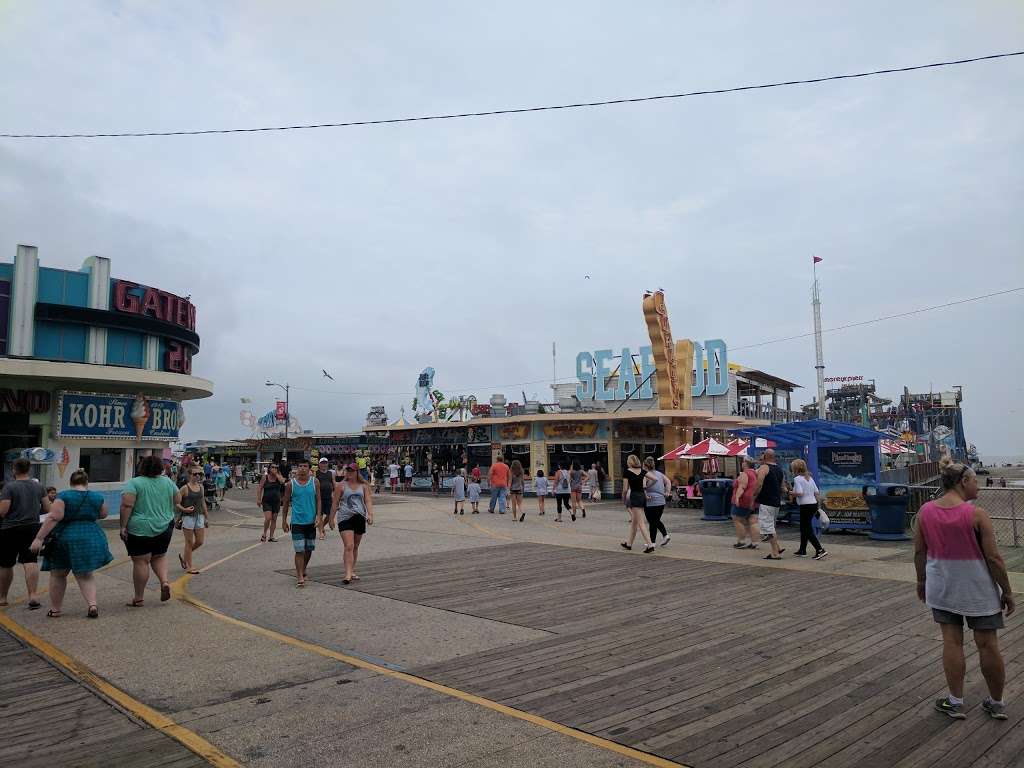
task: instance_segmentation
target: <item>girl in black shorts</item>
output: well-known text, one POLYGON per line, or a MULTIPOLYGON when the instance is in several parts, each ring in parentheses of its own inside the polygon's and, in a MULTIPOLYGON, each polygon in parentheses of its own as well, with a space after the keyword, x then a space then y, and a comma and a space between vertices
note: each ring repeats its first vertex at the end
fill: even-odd
POLYGON ((261 537, 261 542, 276 542, 275 534, 284 488, 284 480, 276 465, 271 465, 261 480, 259 485, 257 497, 257 505, 263 510, 264 516, 263 533, 261 537))
POLYGON ((639 459, 636 455, 630 454, 627 460, 627 467, 624 475, 622 491, 623 500, 628 509, 630 517, 630 530, 628 540, 621 543, 622 548, 630 550, 638 530, 645 544, 644 553, 652 553, 655 548, 648 534, 647 528, 644 524, 644 512, 646 504, 645 479, 647 473, 642 467, 639 459))

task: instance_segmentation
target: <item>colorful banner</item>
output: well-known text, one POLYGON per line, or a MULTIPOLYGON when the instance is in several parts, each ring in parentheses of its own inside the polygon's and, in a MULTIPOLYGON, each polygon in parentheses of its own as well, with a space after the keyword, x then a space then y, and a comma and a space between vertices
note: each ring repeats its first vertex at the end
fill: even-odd
POLYGON ((597 434, 598 426, 597 422, 567 422, 561 423, 545 424, 543 428, 545 438, 592 438, 597 434))
POLYGON ((498 428, 499 438, 504 441, 511 440, 522 440, 530 438, 531 426, 529 423, 521 423, 519 424, 509 424, 503 425, 498 428))
POLYGON ((136 396, 64 392, 59 395, 57 408, 58 416, 56 435, 62 438, 80 438, 150 440, 177 440, 180 428, 184 421, 181 405, 178 401, 148 398, 140 394, 136 396))
POLYGON ((276 401, 275 412, 275 419, 279 421, 285 421, 287 417, 287 406, 285 401, 276 401))

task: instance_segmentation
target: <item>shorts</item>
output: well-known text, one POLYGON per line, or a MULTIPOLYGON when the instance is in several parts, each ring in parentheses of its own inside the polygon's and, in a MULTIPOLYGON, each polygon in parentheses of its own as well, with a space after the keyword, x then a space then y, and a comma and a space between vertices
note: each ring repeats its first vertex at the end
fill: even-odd
POLYGON ((646 500, 646 494, 642 491, 630 491, 628 499, 628 507, 631 508, 645 509, 647 505, 646 500))
POLYGON ((761 504, 758 511, 758 522, 762 534, 769 535, 776 535, 776 517, 780 508, 761 504))
POLYGON ((30 551, 30 546, 41 528, 41 524, 35 523, 6 528, 0 531, 0 568, 13 568, 16 563, 28 564, 37 562, 38 556, 30 551))
POLYGON ((206 528, 206 520, 205 515, 201 514, 195 515, 183 515, 181 519, 182 526, 181 527, 186 530, 192 530, 206 528))
POLYGON ((986 616, 966 616, 952 612, 933 608, 932 612, 934 621, 941 624, 947 624, 962 627, 966 618, 967 627, 973 630, 995 630, 1005 628, 1004 620, 1001 612, 986 616))
POLYGON ((330 516, 333 497, 320 497, 319 511, 322 517, 326 518, 330 516))
POLYGON ((315 523, 307 524, 292 524, 290 533, 294 550, 296 553, 311 552, 315 550, 316 544, 317 531, 315 523))
POLYGON ((749 518, 752 514, 752 510, 739 507, 735 505, 731 505, 731 516, 745 520, 749 518))
POLYGON ((274 516, 278 515, 280 511, 280 501, 268 501, 264 500, 262 504, 262 508, 264 512, 270 512, 274 516))
POLYGON ((338 527, 339 533, 345 531, 352 531, 354 534, 361 535, 365 534, 367 522, 365 517, 358 514, 354 514, 348 519, 338 523, 338 527))
POLYGON ((389 479, 390 481, 390 485, 393 486, 397 486, 398 484, 398 477, 390 477, 389 479))
POLYGON ((149 555, 153 557, 160 557, 165 555, 170 544, 174 529, 174 525, 172 521, 164 532, 155 536, 139 536, 128 533, 125 542, 128 555, 133 557, 149 555))

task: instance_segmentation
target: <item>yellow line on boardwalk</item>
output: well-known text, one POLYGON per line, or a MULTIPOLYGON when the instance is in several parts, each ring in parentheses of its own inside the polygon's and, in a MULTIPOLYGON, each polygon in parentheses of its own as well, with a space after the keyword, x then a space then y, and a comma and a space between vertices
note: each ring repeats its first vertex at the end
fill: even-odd
POLYGON ((142 721, 177 741, 212 765, 218 768, 242 768, 240 764, 202 737, 178 724, 173 720, 132 697, 97 675, 85 665, 69 656, 55 646, 14 621, 6 612, 0 612, 0 625, 24 642, 67 671, 75 679, 91 687, 142 721))
POLYGON ((404 672, 398 671, 260 626, 225 614, 203 602, 189 593, 187 587, 190 576, 186 575, 175 582, 174 587, 175 596, 207 614, 227 623, 294 647, 359 668, 371 671, 483 707, 632 759, 661 768, 686 768, 682 764, 647 753, 481 697, 404 672))

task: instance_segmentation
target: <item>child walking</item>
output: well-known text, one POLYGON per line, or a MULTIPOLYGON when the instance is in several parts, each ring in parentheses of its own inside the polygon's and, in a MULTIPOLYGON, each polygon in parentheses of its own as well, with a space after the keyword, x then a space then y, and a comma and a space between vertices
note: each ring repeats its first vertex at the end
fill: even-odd
POLYGON ((465 470, 463 469, 453 478, 452 493, 454 500, 454 507, 453 514, 464 515, 464 507, 466 495, 466 481, 465 470))
POLYGON ((471 514, 479 514, 478 506, 481 493, 480 479, 474 474, 471 479, 468 485, 468 492, 469 500, 472 506, 471 514))
POLYGON ((543 470, 538 470, 535 482, 535 489, 537 497, 539 510, 538 514, 541 516, 545 515, 545 498, 549 490, 549 482, 543 470))

